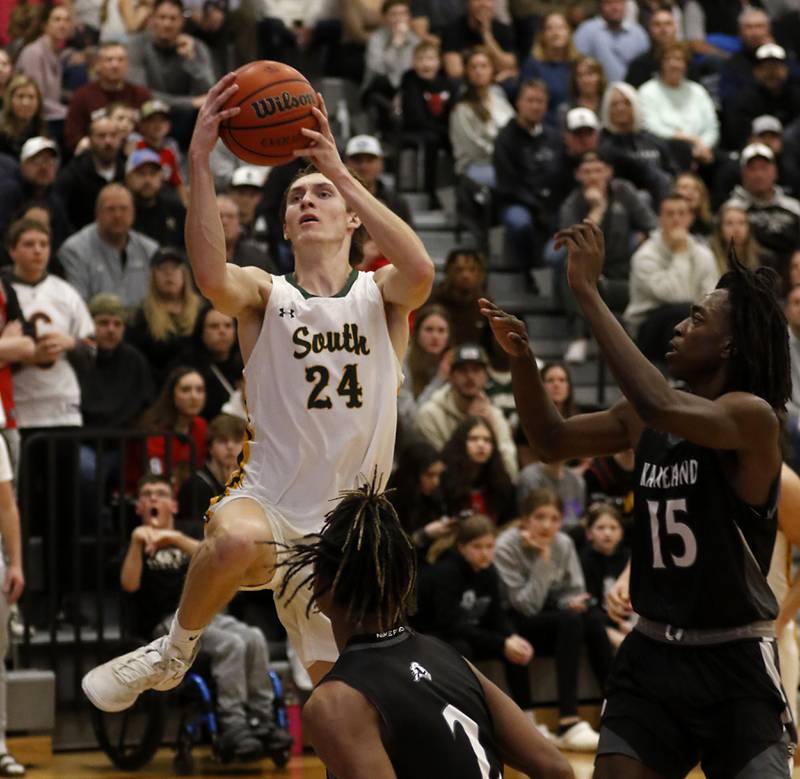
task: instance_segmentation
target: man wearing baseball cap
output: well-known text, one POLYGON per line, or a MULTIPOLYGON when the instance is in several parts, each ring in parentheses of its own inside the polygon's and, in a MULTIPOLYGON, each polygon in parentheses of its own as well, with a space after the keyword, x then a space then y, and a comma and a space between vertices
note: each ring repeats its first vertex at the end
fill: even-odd
POLYGON ((569 110, 564 118, 563 139, 563 152, 557 167, 563 174, 554 180, 553 202, 559 203, 563 202, 573 189, 575 182, 575 173, 582 157, 588 152, 598 151, 600 136, 600 125, 597 115, 588 108, 579 107, 569 110))
POLYGON ((359 176, 370 193, 382 202, 407 223, 411 224, 411 216, 409 207, 404 199, 388 187, 381 177, 384 171, 384 153, 380 142, 375 136, 363 134, 351 137, 346 145, 345 160, 347 166, 359 176))
POLYGON ((776 184, 778 174, 775 156, 769 147, 760 143, 754 143, 745 147, 740 156, 741 184, 732 191, 731 202, 746 211, 752 229, 763 250, 764 261, 782 274, 786 272, 792 254, 800 243, 800 201, 785 194, 782 188, 776 184))
POLYGON ((420 407, 416 420, 417 431, 440 452, 461 422, 471 416, 478 416, 486 420, 493 430, 499 451, 510 477, 515 481, 518 471, 517 452, 509 425, 501 410, 492 404, 485 391, 488 380, 488 358, 483 348, 475 343, 463 343, 454 348, 448 383, 434 392, 431 398, 420 407))

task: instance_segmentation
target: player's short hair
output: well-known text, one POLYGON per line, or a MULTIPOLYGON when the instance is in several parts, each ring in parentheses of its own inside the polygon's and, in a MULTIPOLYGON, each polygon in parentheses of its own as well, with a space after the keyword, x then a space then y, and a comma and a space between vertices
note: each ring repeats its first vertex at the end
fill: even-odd
POLYGON ((47 235, 48 239, 51 238, 51 232, 48 227, 38 220, 26 218, 22 218, 12 223, 7 232, 6 245, 10 250, 16 247, 21 237, 25 232, 34 231, 47 235))
POLYGON ((218 415, 209 423, 207 431, 207 442, 208 446, 219 440, 230 440, 243 441, 246 433, 246 424, 244 420, 239 417, 224 413, 218 415))
POLYGON ((337 505, 326 515, 322 531, 306 537, 309 543, 296 546, 282 560, 280 551, 278 565, 286 569, 277 597, 291 600, 299 590, 313 582, 313 593, 307 608, 307 614, 321 596, 330 592, 336 605, 345 609, 348 619, 359 625, 370 619, 377 620, 379 630, 386 630, 405 620, 412 607, 416 576, 416 556, 413 544, 402 527, 396 511, 384 493, 379 491, 377 468, 371 480, 356 490, 343 492, 337 505), (300 582, 295 581, 310 569, 300 582))

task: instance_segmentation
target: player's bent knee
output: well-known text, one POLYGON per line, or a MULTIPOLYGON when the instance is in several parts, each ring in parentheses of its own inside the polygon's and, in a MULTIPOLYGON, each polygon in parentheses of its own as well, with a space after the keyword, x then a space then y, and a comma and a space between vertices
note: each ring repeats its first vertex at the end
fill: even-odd
POLYGON ((275 554, 268 522, 263 510, 253 501, 242 499, 228 504, 212 515, 206 527, 206 541, 216 564, 220 566, 229 566, 239 569, 242 565, 246 567, 252 564, 255 559, 267 556, 273 559, 275 554))

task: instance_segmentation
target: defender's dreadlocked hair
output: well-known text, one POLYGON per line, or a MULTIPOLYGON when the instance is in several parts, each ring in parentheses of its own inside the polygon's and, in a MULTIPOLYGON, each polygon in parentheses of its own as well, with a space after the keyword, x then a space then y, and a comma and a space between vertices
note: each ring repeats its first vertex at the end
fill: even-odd
POLYGON ((370 482, 355 490, 342 492, 339 503, 326 516, 321 533, 307 536, 315 541, 295 547, 279 565, 286 569, 278 594, 279 599, 285 597, 290 584, 298 575, 306 574, 288 596, 289 601, 305 586, 316 578, 315 591, 308 605, 307 613, 318 597, 330 591, 336 604, 346 608, 347 618, 360 625, 368 618, 376 618, 381 631, 391 628, 407 616, 414 591, 416 575, 416 560, 413 545, 401 525, 398 515, 384 493, 378 492, 377 471, 370 482))
POLYGON ((783 411, 791 392, 791 374, 787 325, 783 310, 778 299, 779 277, 773 269, 762 267, 752 270, 740 263, 732 243, 729 249, 729 270, 719 280, 716 288, 727 290, 729 295, 730 329, 733 342, 733 352, 730 364, 730 390, 751 392, 765 400, 777 411, 783 411))

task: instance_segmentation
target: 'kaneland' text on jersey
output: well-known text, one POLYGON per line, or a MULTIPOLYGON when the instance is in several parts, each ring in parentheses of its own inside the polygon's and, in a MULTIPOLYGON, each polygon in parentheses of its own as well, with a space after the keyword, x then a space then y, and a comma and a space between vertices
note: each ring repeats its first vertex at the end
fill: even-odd
POLYGON ((640 486, 651 488, 666 488, 691 485, 696 483, 698 476, 698 460, 690 459, 664 466, 660 466, 645 462, 642 469, 640 486))
POLYGON ((370 355, 366 336, 359 335, 357 323, 345 323, 340 331, 330 331, 314 333, 310 333, 306 326, 297 327, 292 336, 292 342, 299 347, 292 355, 297 359, 302 359, 310 353, 345 351, 357 355, 370 355))

